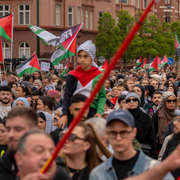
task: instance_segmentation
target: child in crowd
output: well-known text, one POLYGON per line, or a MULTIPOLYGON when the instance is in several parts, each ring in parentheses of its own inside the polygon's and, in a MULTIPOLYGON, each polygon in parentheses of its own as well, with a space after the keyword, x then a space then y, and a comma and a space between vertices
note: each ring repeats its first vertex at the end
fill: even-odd
MULTIPOLYGON (((102 72, 98 70, 98 68, 94 66, 93 65, 96 53, 96 48, 92 41, 88 40, 82 44, 77 48, 78 60, 79 66, 73 71, 69 73, 67 78, 65 92, 63 102, 63 115, 61 119, 59 120, 58 125, 60 127, 64 127, 66 123, 67 124, 68 124, 73 120, 68 118, 69 117, 69 111, 70 99, 73 95, 78 94, 82 94, 86 96, 86 97, 90 97, 90 95, 92 91, 96 85, 102 75, 102 72)), ((94 99, 90 107, 88 118, 93 117, 101 117, 102 114, 104 110, 104 106, 106 101, 106 97, 105 88, 104 85, 94 99)))

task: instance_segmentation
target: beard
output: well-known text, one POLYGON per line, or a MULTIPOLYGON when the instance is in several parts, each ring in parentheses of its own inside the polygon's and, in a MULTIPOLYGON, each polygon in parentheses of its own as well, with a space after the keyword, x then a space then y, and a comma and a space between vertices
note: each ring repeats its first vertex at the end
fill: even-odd
POLYGON ((0 103, 1 102, 4 104, 9 104, 10 103, 10 99, 4 98, 6 99, 0 99, 0 103), (8 100, 9 101, 4 101, 4 100, 8 100))

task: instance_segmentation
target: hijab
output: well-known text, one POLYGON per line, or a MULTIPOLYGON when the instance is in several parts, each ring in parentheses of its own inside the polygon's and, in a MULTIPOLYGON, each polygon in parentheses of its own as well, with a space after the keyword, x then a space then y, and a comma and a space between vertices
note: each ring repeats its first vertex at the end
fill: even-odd
POLYGON ((43 111, 37 111, 37 113, 38 117, 42 118, 46 123, 46 127, 45 132, 50 133, 56 130, 57 128, 57 127, 53 125, 53 116, 47 112, 43 111))
POLYGON ((27 99, 23 97, 20 97, 14 101, 12 105, 12 107, 15 107, 17 102, 20 101, 22 101, 25 105, 26 107, 30 107, 29 103, 27 99))
POLYGON ((133 87, 139 87, 140 88, 142 93, 141 97, 141 101, 140 106, 141 107, 145 110, 148 109, 148 110, 153 107, 148 103, 145 102, 145 91, 144 86, 140 85, 142 84, 137 84, 133 87))

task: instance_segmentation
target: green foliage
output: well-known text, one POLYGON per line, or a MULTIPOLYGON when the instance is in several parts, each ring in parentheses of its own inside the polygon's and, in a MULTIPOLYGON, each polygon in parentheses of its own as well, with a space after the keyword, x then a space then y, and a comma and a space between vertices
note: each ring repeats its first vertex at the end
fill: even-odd
MULTIPOLYGON (((154 15, 149 15, 145 21, 144 21, 143 25, 135 37, 122 58, 126 61, 124 62, 129 62, 136 58, 140 56, 149 60, 153 59, 158 53, 159 57, 163 57, 165 55, 168 57, 173 57, 175 53, 174 42, 175 30, 177 33, 178 37, 180 37, 180 22, 178 21, 174 22, 171 24, 164 22, 160 25, 158 18, 154 15)), ((129 32, 132 28, 135 22, 139 18, 142 13, 139 11, 137 19, 128 14, 128 11, 120 10, 117 15, 118 19, 117 25, 116 26, 115 21, 112 17, 110 13, 103 13, 103 17, 99 18, 98 34, 96 40, 97 56, 102 55, 109 59, 112 57, 129 32)))
POLYGON ((121 40, 120 31, 119 33, 119 28, 115 25, 115 21, 112 17, 110 13, 103 13, 102 17, 100 17, 98 23, 99 23, 98 30, 98 35, 97 35, 95 44, 97 49, 97 56, 104 56, 109 60, 115 53, 120 44, 121 40))

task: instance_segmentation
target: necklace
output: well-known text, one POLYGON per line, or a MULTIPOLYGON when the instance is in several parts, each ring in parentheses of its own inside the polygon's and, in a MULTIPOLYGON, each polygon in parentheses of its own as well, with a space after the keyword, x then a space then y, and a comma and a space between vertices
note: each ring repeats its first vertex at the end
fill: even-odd
POLYGON ((66 168, 68 172, 70 177, 72 178, 73 177, 75 173, 77 173, 81 171, 81 173, 78 179, 79 180, 80 180, 85 168, 81 169, 78 170, 72 173, 66 163, 66 168))

